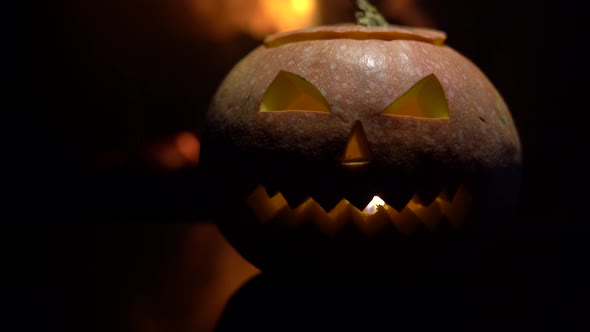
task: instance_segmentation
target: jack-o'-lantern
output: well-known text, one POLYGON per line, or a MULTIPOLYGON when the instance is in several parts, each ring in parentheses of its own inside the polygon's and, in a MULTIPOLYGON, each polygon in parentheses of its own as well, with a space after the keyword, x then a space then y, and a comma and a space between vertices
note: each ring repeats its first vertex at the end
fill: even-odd
POLYGON ((271 35, 257 48, 236 64, 223 81, 212 101, 208 116, 208 128, 203 140, 202 161, 215 185, 212 215, 227 238, 245 258, 263 270, 291 273, 336 270, 362 274, 380 266, 387 270, 417 266, 441 252, 460 236, 482 225, 500 224, 516 203, 521 155, 518 133, 505 101, 484 73, 471 61, 444 43, 447 35, 442 31, 399 26, 371 27, 345 24, 310 28, 271 35))

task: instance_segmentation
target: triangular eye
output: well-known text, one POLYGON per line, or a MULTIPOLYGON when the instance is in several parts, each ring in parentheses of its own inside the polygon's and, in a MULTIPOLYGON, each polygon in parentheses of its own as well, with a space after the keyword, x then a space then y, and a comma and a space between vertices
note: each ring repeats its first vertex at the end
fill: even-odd
POLYGON ((410 89, 385 109, 384 114, 391 115, 397 115, 424 118, 449 118, 449 113, 448 104, 442 87, 435 75, 432 74, 422 79, 418 82, 410 89))
POLYGON ((282 111, 300 111, 323 112, 331 112, 329 104, 317 88, 303 78, 290 72, 280 71, 266 91, 261 102, 259 112, 282 111))

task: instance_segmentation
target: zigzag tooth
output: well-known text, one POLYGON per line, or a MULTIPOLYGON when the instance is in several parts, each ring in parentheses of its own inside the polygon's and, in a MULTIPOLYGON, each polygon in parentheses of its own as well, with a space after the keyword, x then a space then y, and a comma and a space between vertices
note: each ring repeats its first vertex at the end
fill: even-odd
POLYGON ((423 206, 428 206, 432 204, 433 203, 440 193, 440 187, 437 191, 437 189, 423 189, 419 190, 413 198, 414 199, 415 198, 419 200, 423 206))
POLYGON ((295 217, 298 223, 302 223, 306 221, 311 221, 315 223, 321 230, 331 234, 334 232, 333 226, 330 218, 323 208, 312 198, 308 198, 299 206, 294 210, 295 217))
POLYGON ((385 206, 378 206, 377 210, 374 214, 366 216, 365 221, 357 224, 368 236, 373 236, 386 227, 391 221, 390 215, 387 212, 385 206))
POLYGON ((437 198, 437 202, 439 202, 443 215, 455 226, 459 226, 464 220, 467 214, 472 202, 472 198, 469 192, 462 184, 457 190, 451 202, 441 197, 437 198))
POLYGON ((435 201, 427 206, 423 203, 416 194, 408 204, 408 208, 425 224, 427 229, 432 232, 436 230, 436 228, 439 224, 442 218, 442 213, 439 204, 435 201))
POLYGON ((297 225, 297 219, 293 211, 284 197, 281 193, 278 193, 270 199, 270 205, 277 209, 274 218, 278 220, 282 223, 292 226, 297 225))
POLYGON ((419 224, 422 223, 421 221, 414 213, 410 208, 406 206, 405 208, 394 217, 392 221, 397 230, 403 234, 408 236, 415 232, 416 229, 419 224))
POLYGON ((385 211, 388 215, 391 221, 392 221, 396 218, 399 213, 396 209, 388 205, 384 205, 385 211))
POLYGON ((271 220, 275 216, 277 211, 274 211, 270 202, 270 199, 264 187, 258 185, 254 191, 248 196, 246 200, 247 204, 251 209, 255 216, 260 222, 265 223, 271 220))
POLYGON ((389 206, 394 208, 398 211, 402 211, 403 209, 416 193, 414 191, 404 187, 395 187, 389 186, 391 187, 383 188, 383 192, 379 195, 389 206))
POLYGON ((264 186, 258 185, 256 189, 246 198, 246 202, 252 211, 257 220, 264 224, 274 220, 278 220, 283 223, 290 225, 296 224, 296 220, 292 210, 288 204, 288 203, 281 193, 278 193, 270 199, 264 186))
POLYGON ((448 202, 452 202, 454 198, 460 187, 459 185, 455 184, 453 185, 447 185, 440 193, 437 198, 440 198, 448 202))
POLYGON ((440 203, 442 201, 447 203, 451 203, 452 199, 452 197, 447 190, 442 190, 438 197, 434 200, 440 203))
POLYGON ((329 215, 332 220, 333 225, 339 229, 341 229, 347 221, 352 220, 356 222, 364 220, 364 215, 346 199, 342 199, 329 213, 329 215))
POLYGON ((350 204, 348 208, 349 212, 349 214, 351 217, 354 223, 364 222, 366 219, 366 215, 363 213, 357 208, 352 204, 350 204))

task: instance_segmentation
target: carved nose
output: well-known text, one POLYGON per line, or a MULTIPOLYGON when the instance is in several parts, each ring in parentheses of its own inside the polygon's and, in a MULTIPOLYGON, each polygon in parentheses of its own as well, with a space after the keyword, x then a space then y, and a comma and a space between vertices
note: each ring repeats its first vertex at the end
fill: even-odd
POLYGON ((349 135, 342 162, 343 166, 356 168, 357 167, 361 167, 368 164, 372 159, 372 154, 361 122, 357 120, 349 135))

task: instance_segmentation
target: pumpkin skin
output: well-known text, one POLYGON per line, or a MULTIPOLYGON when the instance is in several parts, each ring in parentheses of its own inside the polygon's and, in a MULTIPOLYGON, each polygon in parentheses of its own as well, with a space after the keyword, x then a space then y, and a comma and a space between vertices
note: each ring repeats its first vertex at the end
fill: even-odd
POLYGON ((228 240, 244 257, 263 271, 309 275, 325 274, 387 276, 401 269, 414 271, 452 260, 465 251, 465 243, 479 230, 506 222, 517 203, 521 158, 521 147, 517 131, 509 110, 501 95, 482 71, 468 59, 444 43, 446 36, 442 31, 398 26, 369 28, 355 25, 317 27, 273 35, 239 62, 226 76, 214 97, 207 118, 207 130, 203 138, 201 160, 213 183, 211 206, 215 220, 228 240), (372 214, 362 210, 376 195, 384 201, 372 214))

